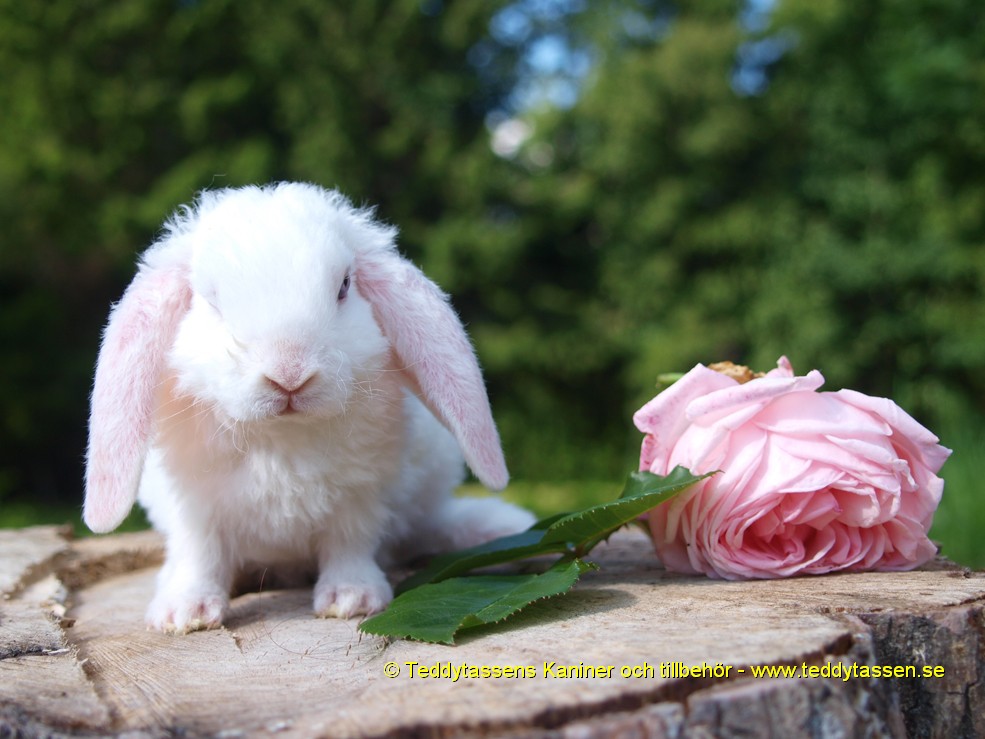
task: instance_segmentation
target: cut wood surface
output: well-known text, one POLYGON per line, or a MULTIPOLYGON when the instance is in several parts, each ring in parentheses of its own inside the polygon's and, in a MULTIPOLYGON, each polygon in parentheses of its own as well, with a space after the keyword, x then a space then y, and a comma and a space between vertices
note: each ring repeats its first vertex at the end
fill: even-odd
POLYGON ((0 533, 0 736, 271 736, 283 737, 420 735, 689 736, 941 736, 985 736, 985 573, 967 571, 943 561, 911 573, 871 573, 737 583, 671 575, 661 569, 643 535, 625 531, 593 553, 601 569, 586 575, 571 594, 539 603, 509 622, 468 633, 455 648, 360 635, 356 622, 313 618, 310 589, 249 593, 234 600, 224 628, 177 637, 146 631, 142 620, 161 558, 161 541, 151 533, 73 540, 60 529, 45 527, 0 533), (480 669, 523 667, 524 677, 459 676, 465 666, 480 669), (917 677, 872 677, 876 667, 914 668, 917 677), (791 669, 792 677, 754 677, 760 666, 791 669), (424 678, 420 666, 436 672, 424 678))

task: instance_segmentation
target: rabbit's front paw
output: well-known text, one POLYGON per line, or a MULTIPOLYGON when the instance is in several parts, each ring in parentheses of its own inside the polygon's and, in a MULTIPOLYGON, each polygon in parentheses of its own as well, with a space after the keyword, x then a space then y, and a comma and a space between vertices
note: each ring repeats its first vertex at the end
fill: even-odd
POLYGON ((359 615, 369 615, 383 610, 393 597, 392 589, 383 572, 374 565, 356 572, 350 571, 337 573, 330 570, 322 573, 315 588, 314 609, 317 617, 326 617, 347 618, 359 615))
POLYGON ((228 598, 222 593, 179 593, 158 593, 148 608, 146 619, 149 628, 169 633, 186 634, 193 631, 216 628, 221 625, 228 603, 228 598))

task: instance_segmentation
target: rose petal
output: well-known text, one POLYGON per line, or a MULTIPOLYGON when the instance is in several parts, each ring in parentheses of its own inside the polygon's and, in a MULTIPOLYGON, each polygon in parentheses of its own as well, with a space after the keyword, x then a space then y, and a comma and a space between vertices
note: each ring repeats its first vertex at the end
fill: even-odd
POLYGON ((823 489, 817 492, 800 495, 782 495, 780 506, 784 523, 791 525, 806 525, 818 530, 823 529, 839 517, 843 510, 838 498, 829 490, 823 489))
POLYGON ((736 383, 731 379, 699 364, 672 385, 643 406, 632 416, 638 430, 648 435, 641 453, 640 470, 651 470, 656 474, 666 474, 670 468, 666 467, 666 461, 673 446, 689 425, 685 412, 687 404, 695 398, 736 383))
POLYGON ((864 553, 861 543, 861 537, 856 527, 846 526, 838 522, 834 522, 826 529, 831 532, 834 538, 834 542, 823 562, 818 562, 805 569, 805 574, 821 574, 832 571, 852 568, 862 557, 864 553))
POLYGON ((786 356, 781 356, 777 362, 777 367, 766 373, 766 377, 794 377, 794 372, 791 364, 786 356))
POLYGON ((843 512, 838 519, 843 525, 865 528, 874 526, 883 523, 888 520, 898 512, 898 496, 891 496, 895 499, 885 506, 873 490, 868 495, 842 489, 833 491, 843 512))
POLYGON ((738 384, 708 393, 691 401, 687 407, 687 415, 688 419, 701 425, 708 425, 735 412, 748 413, 749 405, 759 409, 776 398, 793 392, 811 392, 822 386, 825 380, 819 371, 813 370, 808 375, 801 377, 765 377, 752 380, 744 384, 738 384))
POLYGON ((840 401, 834 393, 801 392, 778 398, 761 412, 756 418, 756 423, 768 431, 782 435, 811 436, 831 434, 852 437, 889 437, 892 432, 891 426, 881 419, 852 405, 840 401))
POLYGON ((864 395, 852 390, 844 389, 832 394, 849 404, 872 413, 885 420, 893 429, 894 441, 902 448, 912 453, 911 461, 920 463, 936 474, 951 454, 951 450, 940 445, 937 437, 903 410, 892 400, 864 395))

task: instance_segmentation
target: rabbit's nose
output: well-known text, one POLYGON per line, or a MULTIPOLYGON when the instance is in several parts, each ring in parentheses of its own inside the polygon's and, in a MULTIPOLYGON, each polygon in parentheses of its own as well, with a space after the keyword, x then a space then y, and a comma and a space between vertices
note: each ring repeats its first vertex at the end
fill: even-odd
POLYGON ((313 381, 315 377, 315 372, 304 378, 286 377, 273 378, 268 375, 264 375, 264 380, 269 387, 287 396, 293 396, 300 392, 313 381))

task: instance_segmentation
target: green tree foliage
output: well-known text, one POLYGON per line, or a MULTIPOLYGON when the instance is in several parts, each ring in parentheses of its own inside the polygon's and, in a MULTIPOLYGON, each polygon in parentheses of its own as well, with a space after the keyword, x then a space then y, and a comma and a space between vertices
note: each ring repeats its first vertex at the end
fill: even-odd
POLYGON ((0 138, 0 293, 3 303, 0 313, 0 498, 15 491, 38 500, 79 500, 88 394, 100 329, 110 305, 133 275, 135 255, 150 243, 163 218, 202 188, 299 178, 341 188, 357 201, 378 204, 385 218, 403 227, 405 250, 420 260, 434 223, 475 187, 467 164, 472 148, 486 156, 484 112, 513 85, 509 75, 481 79, 468 57, 500 3, 361 0, 357 3, 290 0, 273 4, 252 0, 63 0, 34 4, 0 0, 0 64, 5 70, 0 92, 3 134, 0 138))
POLYGON ((786 287, 779 299, 758 308, 754 327, 801 352, 808 360, 829 365, 834 379, 891 394, 926 414, 948 394, 981 412, 984 384, 979 368, 985 358, 985 319, 983 246, 985 242, 985 194, 980 175, 985 159, 985 28, 974 3, 923 1, 901 5, 887 2, 844 3, 826 7, 805 2, 787 2, 777 14, 776 26, 793 29, 798 41, 778 67, 766 101, 775 132, 790 142, 782 181, 796 205, 793 247, 782 254, 777 247, 766 280, 786 287))
POLYGON ((784 0, 763 30, 742 23, 735 3, 636 4, 633 23, 626 23, 627 6, 610 3, 584 11, 596 26, 608 19, 608 34, 596 37, 598 63, 578 104, 571 110, 546 110, 530 117, 538 131, 518 156, 510 203, 524 227, 517 268, 533 282, 516 315, 540 327, 503 328, 495 344, 514 368, 535 361, 539 345, 553 370, 532 366, 571 432, 585 435, 581 449, 608 443, 610 459, 619 453, 617 439, 632 410, 653 393, 653 378, 661 371, 686 370, 696 363, 732 358, 766 370, 784 353, 802 370, 822 368, 832 389, 845 386, 895 398, 932 426, 954 408, 981 415, 983 394, 985 190, 980 182, 985 144, 985 41, 979 9, 971 2, 920 0, 909 3, 784 0))

